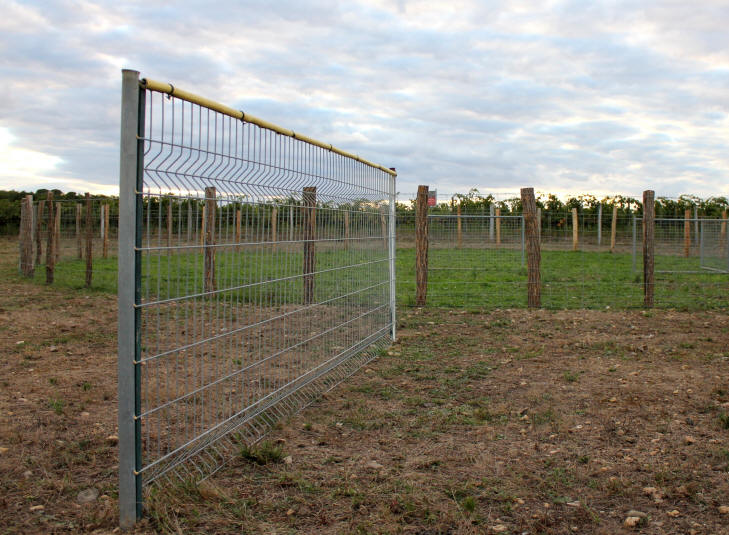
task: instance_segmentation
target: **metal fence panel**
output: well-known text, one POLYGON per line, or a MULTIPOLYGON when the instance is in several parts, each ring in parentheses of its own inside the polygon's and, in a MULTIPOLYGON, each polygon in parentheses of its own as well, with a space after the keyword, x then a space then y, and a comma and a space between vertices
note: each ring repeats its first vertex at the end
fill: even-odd
POLYGON ((122 142, 122 191, 120 217, 120 426, 122 490, 119 507, 128 508, 133 485, 137 504, 144 486, 172 477, 201 479, 220 468, 242 444, 257 442, 276 422, 296 411, 360 367, 394 336, 394 173, 326 145, 190 95, 133 78, 125 83, 122 142), (132 118, 132 108, 140 110, 136 126, 132 118), (138 109, 129 93, 137 90, 138 109), (140 132, 137 146, 132 138, 140 132))

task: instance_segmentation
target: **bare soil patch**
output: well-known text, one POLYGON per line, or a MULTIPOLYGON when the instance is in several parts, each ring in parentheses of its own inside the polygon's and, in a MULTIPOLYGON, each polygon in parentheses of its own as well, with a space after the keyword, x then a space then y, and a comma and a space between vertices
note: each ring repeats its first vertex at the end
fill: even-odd
MULTIPOLYGON (((385 354, 277 430, 259 457, 248 452, 202 485, 179 484, 163 495, 152 496, 150 516, 138 527, 137 533, 526 533, 563 534, 570 533, 729 534, 729 515, 719 511, 729 504, 729 317, 726 312, 628 311, 547 311, 499 310, 486 313, 415 309, 402 311, 398 342, 385 354), (632 528, 623 525, 631 509, 645 514, 632 528)), ((109 437, 116 434, 116 298, 107 294, 50 288, 18 280, 13 259, 1 266, 0 313, 0 533, 111 533, 117 524, 117 448, 109 437), (100 496, 88 504, 78 503, 79 492, 96 488, 100 496)))

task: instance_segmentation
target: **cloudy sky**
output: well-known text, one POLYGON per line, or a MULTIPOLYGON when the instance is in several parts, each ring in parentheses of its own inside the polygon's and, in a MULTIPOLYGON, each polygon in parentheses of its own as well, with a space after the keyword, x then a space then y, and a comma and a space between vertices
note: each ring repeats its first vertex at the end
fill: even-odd
POLYGON ((0 2, 0 189, 54 188, 114 194, 117 190, 121 68, 134 68, 144 76, 172 83, 399 170, 399 192, 410 193, 422 182, 447 193, 477 188, 484 192, 513 192, 524 186, 557 193, 633 194, 652 187, 658 195, 729 195, 729 4, 725 1, 468 1, 280 1, 156 2, 151 0, 103 2, 0 2))

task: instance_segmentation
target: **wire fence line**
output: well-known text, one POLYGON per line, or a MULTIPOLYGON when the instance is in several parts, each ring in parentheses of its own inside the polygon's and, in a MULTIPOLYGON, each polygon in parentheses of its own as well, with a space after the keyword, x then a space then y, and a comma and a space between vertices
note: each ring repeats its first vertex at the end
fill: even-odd
MULTIPOLYGON (((548 308, 628 308, 644 306, 642 208, 619 212, 614 205, 612 213, 571 211, 537 209, 537 229, 541 254, 541 306, 548 308)), ((527 270, 524 265, 524 222, 522 214, 512 212, 508 215, 479 215, 489 211, 498 214, 495 203, 468 211, 455 204, 433 208, 427 215, 427 305, 448 307, 499 308, 525 307, 527 303, 527 270)), ((687 211, 683 218, 656 218, 653 235, 655 246, 655 306, 702 309, 729 306, 729 296, 726 291, 729 268, 726 218, 694 217, 695 210, 687 211)), ((398 283, 399 303, 411 306, 418 304, 418 275, 411 247, 415 247, 415 216, 407 213, 398 217, 398 283)))
POLYGON ((395 172, 319 142, 172 87, 140 78, 135 71, 125 71, 123 86, 119 280, 120 496, 121 524, 130 525, 140 516, 145 489, 179 479, 202 479, 219 469, 244 445, 255 443, 278 421, 294 413, 362 366, 395 337, 395 172))

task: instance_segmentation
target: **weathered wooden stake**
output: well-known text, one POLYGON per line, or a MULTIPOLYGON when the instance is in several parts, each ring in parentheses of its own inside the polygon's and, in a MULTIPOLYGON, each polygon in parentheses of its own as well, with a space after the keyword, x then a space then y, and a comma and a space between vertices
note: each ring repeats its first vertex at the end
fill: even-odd
POLYGON ((75 232, 76 239, 77 245, 77 258, 82 260, 83 256, 82 236, 81 229, 82 206, 80 203, 76 203, 75 208, 76 206, 75 232))
POLYGON ((62 202, 56 202, 55 213, 54 227, 53 229, 55 234, 54 243, 54 258, 56 264, 60 260, 61 234, 61 226, 62 202))
POLYGON ((687 259, 690 255, 691 237, 690 218, 691 220, 691 210, 686 208, 684 215, 684 255, 687 259))
POLYGON ((501 244, 501 209, 497 207, 495 210, 495 217, 496 239, 496 244, 499 245, 501 244))
POLYGON ((314 287, 315 283, 314 276, 316 261, 315 257, 316 249, 316 187, 304 187, 303 192, 303 234, 304 246, 303 257, 303 305, 310 305, 314 300, 314 287))
POLYGON ((54 280, 55 260, 55 244, 54 244, 56 235, 54 230, 55 224, 55 216, 54 212, 55 204, 53 201, 53 193, 49 191, 47 194, 46 202, 48 206, 47 229, 46 260, 46 284, 52 284, 54 280))
POLYGON ((36 244, 35 265, 40 265, 42 260, 42 223, 45 205, 45 200, 39 200, 37 207, 35 222, 35 240, 36 244))
POLYGON ((102 255, 105 260, 108 256, 109 234, 109 217, 110 207, 107 203, 106 205, 102 205, 104 208, 104 223, 102 239, 102 255))
POLYGON ((720 245, 721 251, 725 249, 727 245, 727 210, 723 210, 721 216, 723 220, 720 225, 720 245))
POLYGON ((428 221, 427 217, 428 203, 428 185, 420 185, 418 188, 416 202, 416 218, 415 222, 416 244, 416 306, 425 306, 427 298, 428 249, 428 221))
POLYGON ((169 197, 166 210, 166 228, 167 232, 166 239, 167 254, 170 255, 171 253, 172 242, 173 228, 173 219, 172 198, 169 197))
MULTIPOLYGON (((275 243, 279 240, 277 238, 278 234, 277 226, 278 220, 278 207, 274 206, 271 212, 271 223, 270 236, 271 234, 270 240, 275 243)), ((275 249, 275 244, 274 247, 275 249)))
POLYGON ((492 203, 489 206, 489 240, 494 243, 495 240, 495 207, 492 203))
POLYGON ((646 190, 643 194, 643 249, 644 271, 644 306, 650 309, 654 304, 654 248, 655 226, 655 216, 654 191, 650 190, 646 190))
POLYGON ((460 248, 462 247, 462 230, 461 211, 461 207, 460 203, 457 207, 457 247, 460 248))
POLYGON ((579 227, 578 229, 579 224, 578 213, 577 208, 572 208, 572 231, 573 251, 577 251, 579 246, 579 227))
POLYGON ((344 240, 345 248, 348 249, 350 245, 350 216, 349 207, 344 212, 344 240))
POLYGON ((203 211, 204 243, 204 292, 211 292, 216 290, 215 257, 215 223, 216 201, 216 187, 205 187, 205 203, 203 211))
POLYGON ((85 193, 86 215, 85 213, 86 238, 85 251, 86 261, 85 284, 86 288, 91 287, 93 271, 93 230, 92 207, 92 201, 89 193, 85 193))
POLYGON ((19 241, 20 265, 20 271, 23 276, 31 278, 34 274, 33 243, 33 204, 32 195, 28 195, 21 200, 20 240, 19 241))
POLYGON ((236 244, 238 244, 237 248, 239 251, 242 236, 241 233, 241 222, 242 212, 240 209, 236 209, 235 222, 235 240, 236 244))
POLYGON ((207 202, 203 203, 202 212, 201 225, 200 230, 199 241, 201 245, 204 245, 207 225, 206 220, 207 222, 207 202))
POLYGON ((617 220, 618 208, 617 204, 613 204, 611 226, 611 238, 610 253, 614 253, 616 242, 617 220))
POLYGON ((529 308, 539 308, 541 304, 541 285, 540 266, 541 256, 539 240, 539 229, 538 212, 533 188, 522 188, 521 193, 522 207, 525 226, 525 235, 527 259, 528 280, 527 283, 527 300, 529 308))

